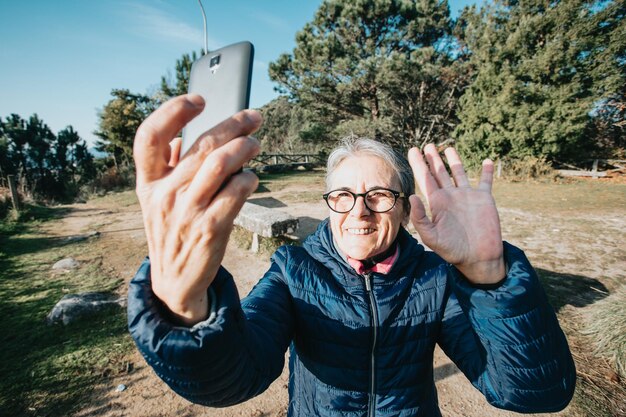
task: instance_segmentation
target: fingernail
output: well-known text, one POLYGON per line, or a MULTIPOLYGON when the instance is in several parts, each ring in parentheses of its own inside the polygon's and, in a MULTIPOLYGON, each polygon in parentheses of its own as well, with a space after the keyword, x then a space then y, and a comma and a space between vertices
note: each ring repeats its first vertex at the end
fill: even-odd
POLYGON ((189 102, 193 104, 196 107, 203 107, 205 103, 204 98, 203 100, 202 96, 195 94, 189 94, 187 98, 189 102))
POLYGON ((251 122, 256 123, 260 122, 262 119, 261 113, 255 110, 247 110, 246 113, 247 116, 251 122))

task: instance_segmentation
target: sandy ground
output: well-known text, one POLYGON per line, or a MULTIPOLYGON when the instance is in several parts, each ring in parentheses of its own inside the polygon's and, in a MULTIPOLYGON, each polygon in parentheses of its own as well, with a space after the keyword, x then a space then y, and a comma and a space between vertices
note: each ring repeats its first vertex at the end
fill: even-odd
MULTIPOLYGON (((129 360, 135 365, 133 371, 124 375, 107 379, 94 389, 90 399, 78 407, 75 417, 99 416, 106 417, 129 416, 266 416, 286 416, 288 372, 287 368, 265 393, 243 404, 223 409, 213 409, 194 405, 179 397, 157 378, 136 351, 129 360), (119 383, 126 385, 127 389, 120 393, 115 390, 119 383)), ((97 230, 101 232, 98 244, 107 267, 129 281, 147 251, 140 212, 137 204, 121 205, 104 200, 69 206, 71 210, 62 220, 62 227, 55 226, 55 233, 66 236, 97 230)), ((554 239, 562 233, 576 233, 572 226, 556 218, 548 218, 516 210, 501 208, 504 235, 513 243, 525 248, 532 260, 534 254, 543 256, 547 241, 551 243, 551 256, 542 258, 540 267, 550 269, 557 266, 558 260, 576 253, 576 247, 572 247, 564 240, 554 239), (533 224, 530 229, 517 236, 515 224, 533 224)), ((491 407, 441 351, 437 350, 435 357, 435 377, 443 416, 497 417, 518 415, 491 407)), ((253 254, 237 247, 231 241, 223 264, 235 275, 241 296, 248 292, 269 265, 268 257, 253 254)), ((297 235, 304 236, 313 230, 319 221, 326 216, 326 209, 322 203, 285 204, 281 209, 300 218, 301 225, 297 235)), ((592 249, 616 260, 607 272, 607 264, 591 257, 584 275, 597 277, 621 274, 622 280, 626 269, 626 259, 622 252, 604 254, 600 251, 618 250, 596 245, 592 249)), ((626 221, 621 215, 611 219, 584 219, 598 222, 598 227, 626 231, 626 221)), ((560 413, 546 415, 571 416, 576 414, 569 408, 560 413)), ((282 190, 271 198, 278 201, 290 190, 282 190)), ((582 273, 566 270, 567 273, 582 273)))

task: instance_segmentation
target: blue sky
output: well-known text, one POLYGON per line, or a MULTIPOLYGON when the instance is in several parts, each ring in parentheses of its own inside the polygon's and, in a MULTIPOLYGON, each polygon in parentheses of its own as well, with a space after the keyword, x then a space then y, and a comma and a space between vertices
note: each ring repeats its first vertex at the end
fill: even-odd
MULTIPOLYGON (((103 1, 69 0, 40 0, 22 1, 0 0, 0 118, 15 112, 25 119, 35 112, 56 132, 71 124, 89 144, 96 140, 92 132, 97 129, 97 113, 110 99, 110 91, 115 88, 125 88, 137 93, 145 93, 156 87, 167 72, 173 73, 175 61, 184 53, 201 49, 203 45, 201 13, 196 0, 107 0, 103 1)), ((218 1, 203 0, 208 22, 209 50, 242 40, 250 40, 255 46, 255 58, 250 107, 260 107, 277 96, 267 74, 268 64, 285 52, 291 52, 295 44, 295 35, 313 16, 322 0, 240 0, 218 1)), ((450 0, 453 17, 463 6, 476 2, 472 0, 450 0)))

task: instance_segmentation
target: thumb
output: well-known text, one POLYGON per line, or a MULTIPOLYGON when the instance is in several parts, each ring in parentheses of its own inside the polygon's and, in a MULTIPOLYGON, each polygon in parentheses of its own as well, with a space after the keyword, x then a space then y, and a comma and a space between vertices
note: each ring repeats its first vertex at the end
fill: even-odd
POLYGON ((144 184, 163 178, 171 169, 168 164, 171 153, 169 143, 172 139, 185 125, 202 111, 204 107, 204 100, 199 95, 184 95, 171 99, 162 105, 145 119, 137 130, 133 147, 133 153, 136 167, 137 185, 144 184))
POLYGON ((411 222, 418 233, 424 242, 429 239, 432 234, 433 224, 426 214, 425 206, 424 205, 417 195, 414 194, 409 197, 409 201, 411 206, 410 217, 411 222))

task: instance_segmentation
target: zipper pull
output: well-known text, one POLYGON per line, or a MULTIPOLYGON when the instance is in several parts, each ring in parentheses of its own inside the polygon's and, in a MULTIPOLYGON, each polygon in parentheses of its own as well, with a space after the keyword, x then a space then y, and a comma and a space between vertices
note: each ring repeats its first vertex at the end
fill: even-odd
POLYGON ((371 292, 372 288, 371 287, 371 283, 370 278, 371 280, 371 274, 369 273, 367 273, 363 275, 365 282, 366 290, 368 293, 371 292))

